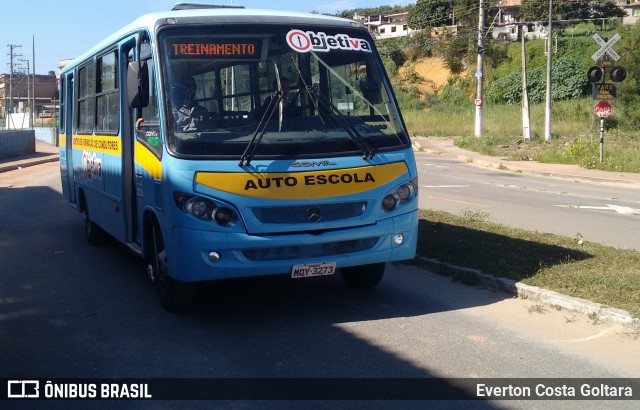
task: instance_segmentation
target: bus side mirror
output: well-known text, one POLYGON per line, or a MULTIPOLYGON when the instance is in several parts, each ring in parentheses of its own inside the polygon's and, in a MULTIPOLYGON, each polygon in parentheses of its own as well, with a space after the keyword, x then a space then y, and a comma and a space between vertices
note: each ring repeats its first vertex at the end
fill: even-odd
POLYGON ((142 108, 148 106, 149 102, 149 78, 148 67, 146 61, 141 62, 131 62, 128 64, 127 79, 127 93, 130 108, 142 108))

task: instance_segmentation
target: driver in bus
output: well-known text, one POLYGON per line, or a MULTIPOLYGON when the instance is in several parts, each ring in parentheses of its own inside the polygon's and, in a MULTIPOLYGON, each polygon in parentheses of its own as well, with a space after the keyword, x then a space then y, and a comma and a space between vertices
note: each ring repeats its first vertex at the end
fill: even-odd
POLYGON ((211 122, 209 114, 206 108, 197 103, 194 99, 197 91, 197 85, 195 80, 191 77, 183 77, 180 82, 171 84, 170 92, 171 102, 174 109, 174 113, 177 129, 180 131, 200 131, 211 128, 211 122))
MULTIPOLYGON (((291 90, 291 83, 289 79, 281 77, 280 82, 282 92, 283 104, 283 115, 285 118, 290 117, 302 116, 302 108, 296 104, 300 91, 299 91, 292 97, 290 96, 291 90)), ((259 117, 262 117, 266 111, 271 101, 275 96, 275 94, 266 98, 259 110, 259 117)), ((273 87, 274 93, 278 91, 278 84, 277 80, 273 80, 273 87)))

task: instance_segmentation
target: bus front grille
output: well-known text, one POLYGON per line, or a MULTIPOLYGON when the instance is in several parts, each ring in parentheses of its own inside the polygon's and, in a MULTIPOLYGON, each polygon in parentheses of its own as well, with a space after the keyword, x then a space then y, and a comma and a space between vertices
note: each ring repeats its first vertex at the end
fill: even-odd
POLYGON ((259 262, 264 261, 289 260, 332 256, 363 251, 373 248, 379 240, 379 236, 361 239, 309 245, 255 249, 243 250, 242 253, 248 260, 259 262))
MULTIPOLYGON (((261 208, 254 208, 253 212, 256 217, 261 223, 278 224, 297 224, 313 222, 316 221, 310 221, 308 211, 311 206, 307 205, 301 205, 299 206, 267 207, 261 208)), ((343 220, 360 216, 365 212, 367 205, 366 201, 322 204, 313 207, 318 209, 320 213, 321 221, 326 222, 343 220)))

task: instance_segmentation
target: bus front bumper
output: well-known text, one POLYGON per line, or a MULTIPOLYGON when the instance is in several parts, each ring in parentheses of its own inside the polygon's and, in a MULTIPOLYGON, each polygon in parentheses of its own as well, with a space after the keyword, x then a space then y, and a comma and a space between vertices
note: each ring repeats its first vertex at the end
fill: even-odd
POLYGON ((176 227, 172 232, 168 255, 169 274, 176 279, 189 282, 244 277, 251 277, 282 274, 290 274, 294 265, 306 263, 335 262, 337 268, 410 259, 414 258, 417 242, 418 210, 410 213, 378 221, 377 224, 323 232, 318 234, 304 233, 254 236, 242 233, 226 233, 195 230, 176 227))

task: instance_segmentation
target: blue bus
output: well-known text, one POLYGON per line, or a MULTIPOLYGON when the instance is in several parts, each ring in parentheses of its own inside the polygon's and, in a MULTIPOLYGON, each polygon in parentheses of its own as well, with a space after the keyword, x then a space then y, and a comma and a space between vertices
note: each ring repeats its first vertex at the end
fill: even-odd
POLYGON ((85 236, 91 245, 100 244, 107 233, 145 259, 149 277, 154 283, 162 306, 172 312, 190 307, 196 282, 284 274, 296 279, 340 273, 348 285, 358 288, 375 287, 382 279, 386 263, 415 257, 418 221, 417 172, 411 144, 387 76, 368 30, 353 21, 314 14, 245 9, 237 6, 215 6, 177 3, 170 11, 145 15, 99 43, 65 67, 60 75, 60 166, 64 198, 83 215, 85 236))

